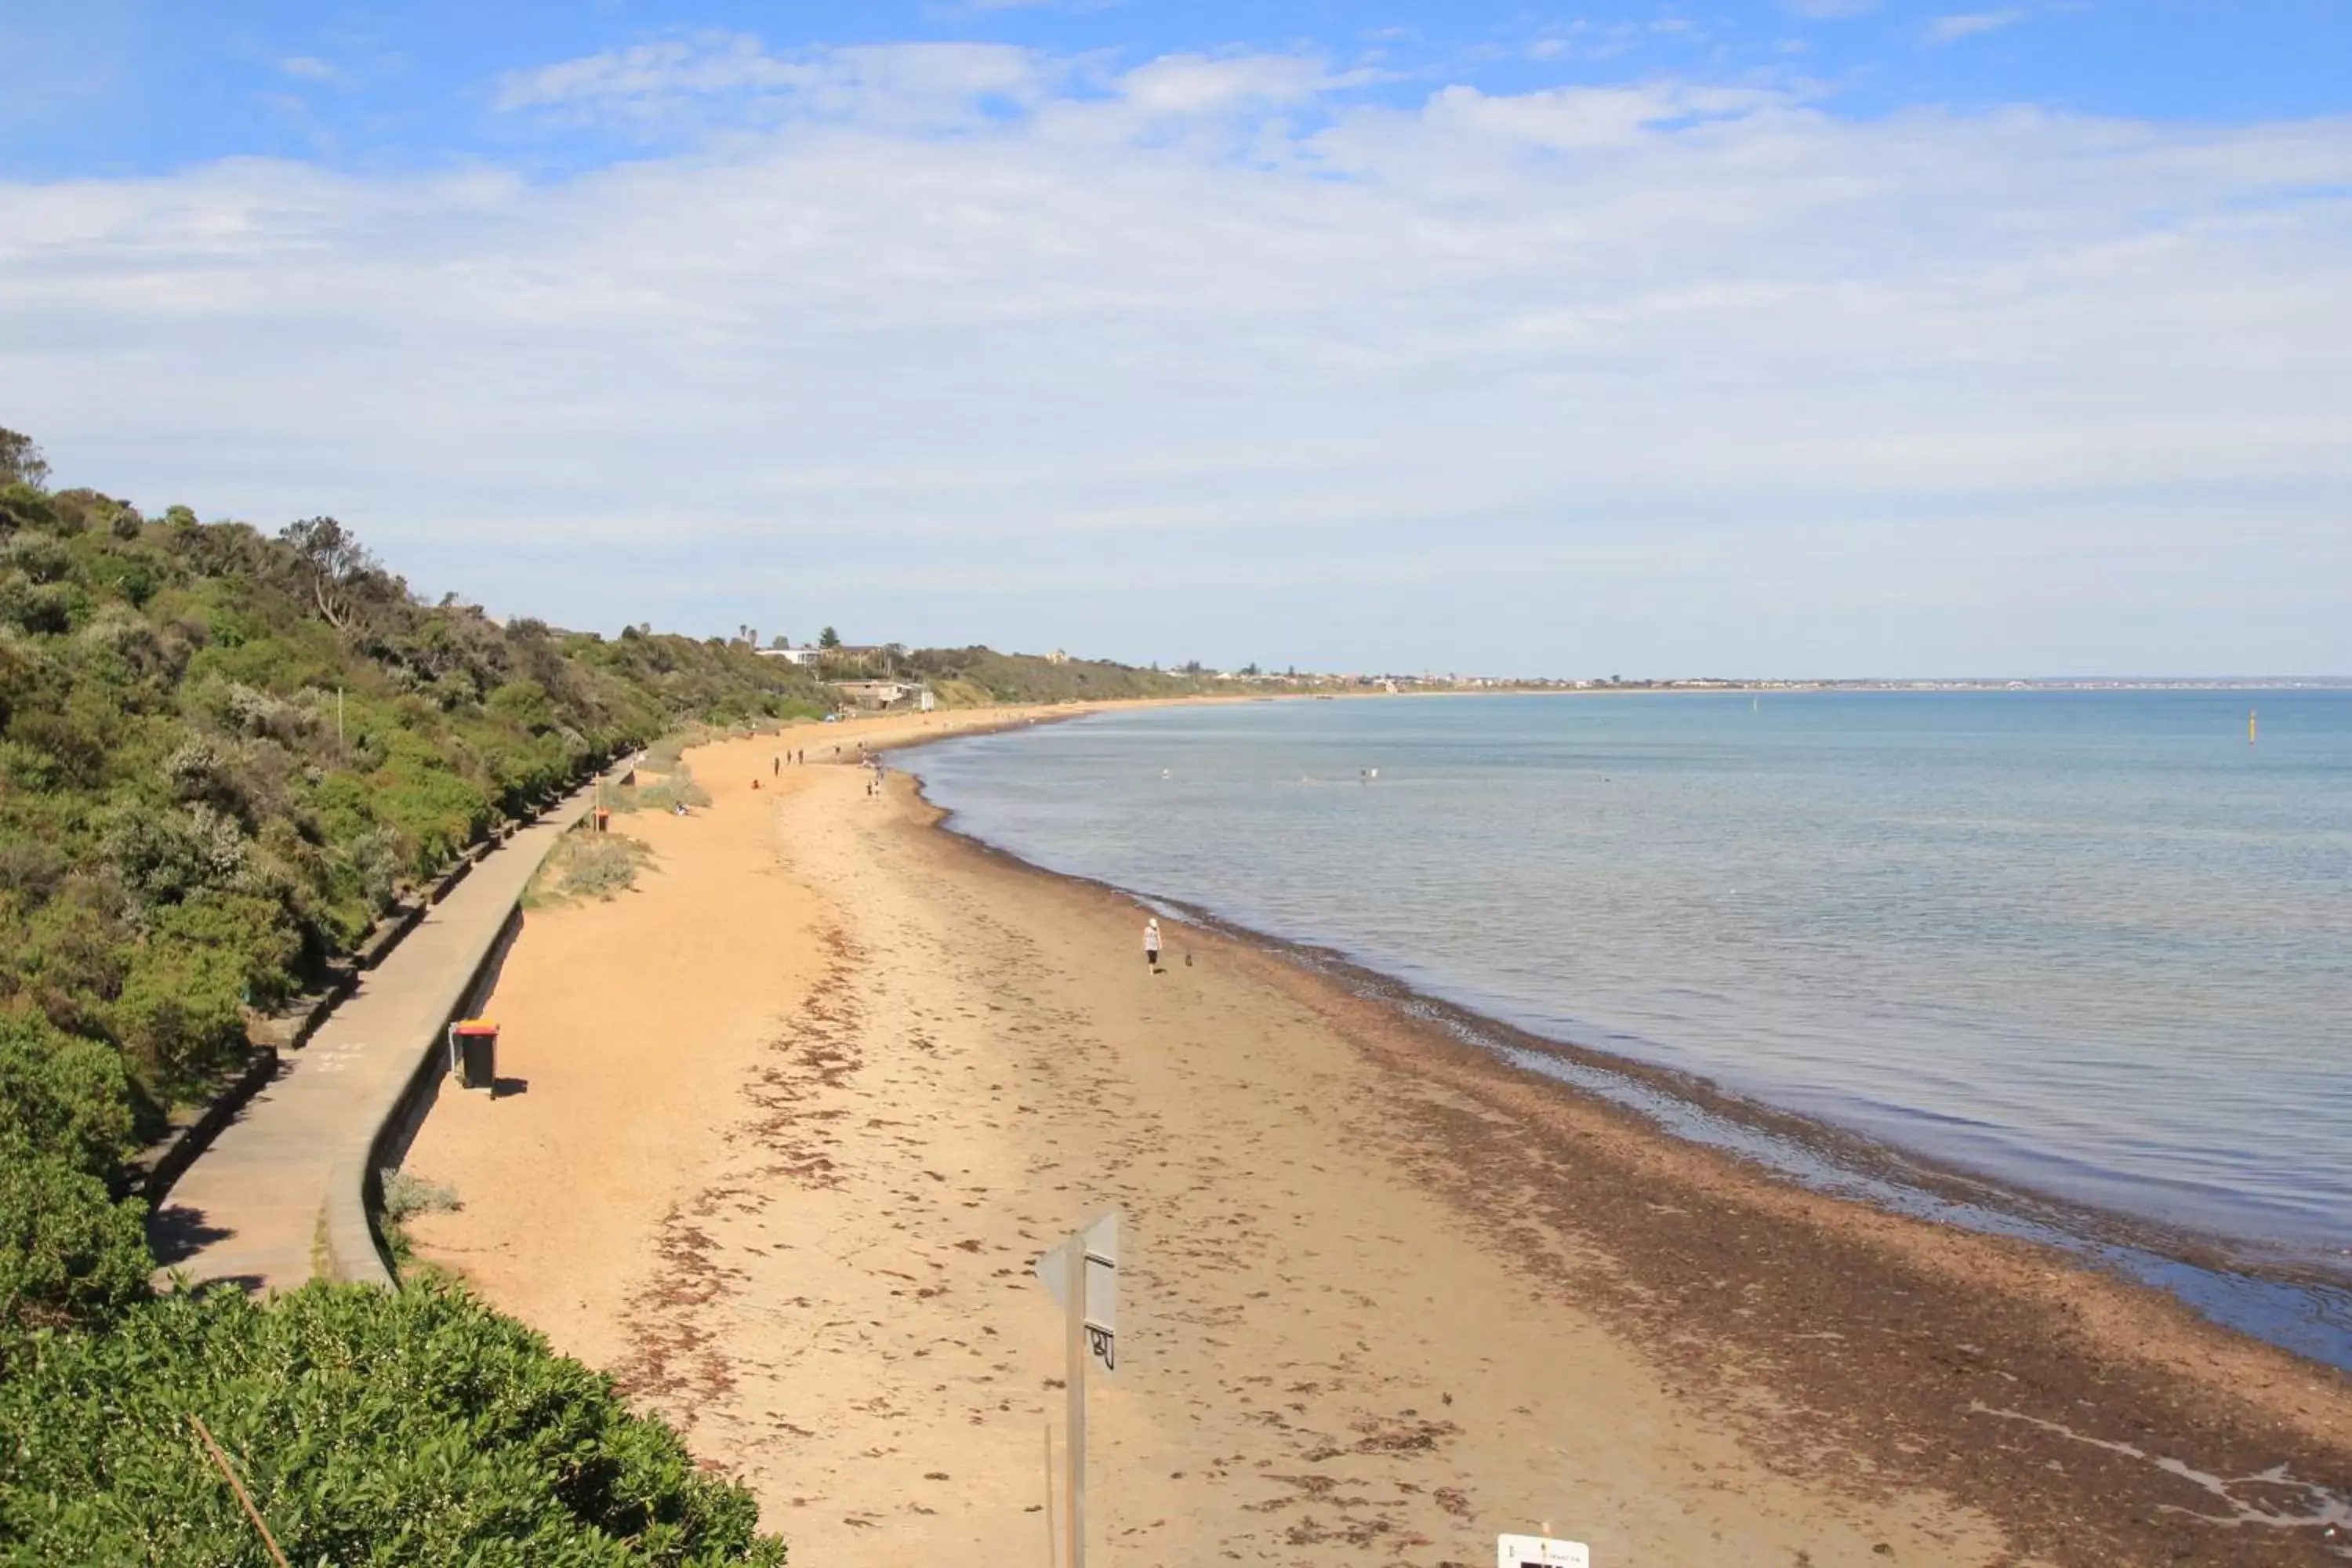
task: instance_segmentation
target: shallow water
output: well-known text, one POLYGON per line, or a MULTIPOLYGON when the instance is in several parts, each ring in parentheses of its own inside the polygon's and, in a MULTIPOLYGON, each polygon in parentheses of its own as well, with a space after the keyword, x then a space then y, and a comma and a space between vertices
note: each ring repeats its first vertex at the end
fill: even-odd
POLYGON ((1141 710, 930 746, 910 759, 958 828, 1043 865, 1191 904, 1268 933, 1322 945, 1426 992, 1538 1034, 1709 1077, 1732 1090, 2021 1188, 2202 1233, 2258 1261, 2352 1268, 2352 692, 2020 692, 1411 698, 1141 710), (2261 710, 2260 744, 2247 744, 2248 709, 2261 710))

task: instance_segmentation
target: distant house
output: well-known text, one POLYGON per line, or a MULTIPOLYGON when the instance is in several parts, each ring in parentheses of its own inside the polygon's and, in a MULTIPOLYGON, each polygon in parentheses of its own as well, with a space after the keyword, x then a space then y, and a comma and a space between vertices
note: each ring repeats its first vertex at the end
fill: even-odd
POLYGON ((819 659, 821 650, 814 647, 767 648, 756 650, 761 657, 782 658, 795 666, 803 667, 815 665, 819 659))
POLYGON ((929 687, 909 680, 838 680, 832 687, 858 707, 879 710, 912 707, 923 711, 930 711, 935 701, 929 687))
POLYGON ((1045 656, 1047 661, 1050 665, 1058 666, 1066 665, 1069 661, 1069 657, 1066 651, 1059 649, 1055 649, 1045 656))

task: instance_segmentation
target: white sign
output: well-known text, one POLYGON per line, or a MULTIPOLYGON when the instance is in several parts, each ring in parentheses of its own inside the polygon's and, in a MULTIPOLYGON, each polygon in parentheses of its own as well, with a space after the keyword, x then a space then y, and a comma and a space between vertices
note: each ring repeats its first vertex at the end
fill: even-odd
MULTIPOLYGON (((1076 1240, 1083 1243, 1086 1254, 1084 1325, 1089 1353, 1104 1373, 1115 1373, 1117 1359, 1117 1275, 1118 1253, 1118 1215, 1116 1211, 1098 1216, 1076 1240)), ((1056 1303, 1066 1311, 1070 1241, 1066 1241, 1041 1258, 1034 1269, 1056 1303)))
POLYGON ((1538 1536, 1503 1535, 1498 1538, 1497 1568, 1590 1568, 1590 1554, 1586 1544, 1538 1536))

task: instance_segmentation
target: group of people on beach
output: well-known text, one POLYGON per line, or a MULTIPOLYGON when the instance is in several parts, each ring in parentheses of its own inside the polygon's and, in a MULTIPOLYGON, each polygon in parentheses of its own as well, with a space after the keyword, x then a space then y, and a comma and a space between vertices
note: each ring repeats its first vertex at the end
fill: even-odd
MULTIPOLYGON (((857 747, 858 764, 870 772, 865 789, 869 798, 878 796, 882 792, 885 771, 880 758, 868 753, 862 741, 857 747)), ((783 765, 806 765, 805 749, 793 749, 772 755, 772 777, 779 776, 783 765)), ((751 788, 756 791, 761 787, 761 782, 755 777, 751 782, 751 788)), ((839 746, 832 749, 835 756, 838 757, 839 746)))
MULTIPOLYGON (((782 765, 804 763, 805 760, 804 752, 787 751, 772 757, 772 777, 779 775, 782 765)), ((751 787, 755 792, 762 786, 756 775, 751 782, 751 787)))

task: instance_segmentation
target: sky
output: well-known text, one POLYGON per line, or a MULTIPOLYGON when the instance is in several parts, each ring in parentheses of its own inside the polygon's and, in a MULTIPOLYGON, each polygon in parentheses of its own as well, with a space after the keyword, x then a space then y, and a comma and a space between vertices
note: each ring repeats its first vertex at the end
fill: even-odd
POLYGON ((890 3, 10 0, 0 20, 0 424, 35 436, 62 483, 268 527, 324 512, 352 525, 416 590, 569 626, 959 645, 1221 666, 1626 677, 2352 674, 2352 5, 2337 0, 1720 0, 1717 4, 982 0, 890 3))

